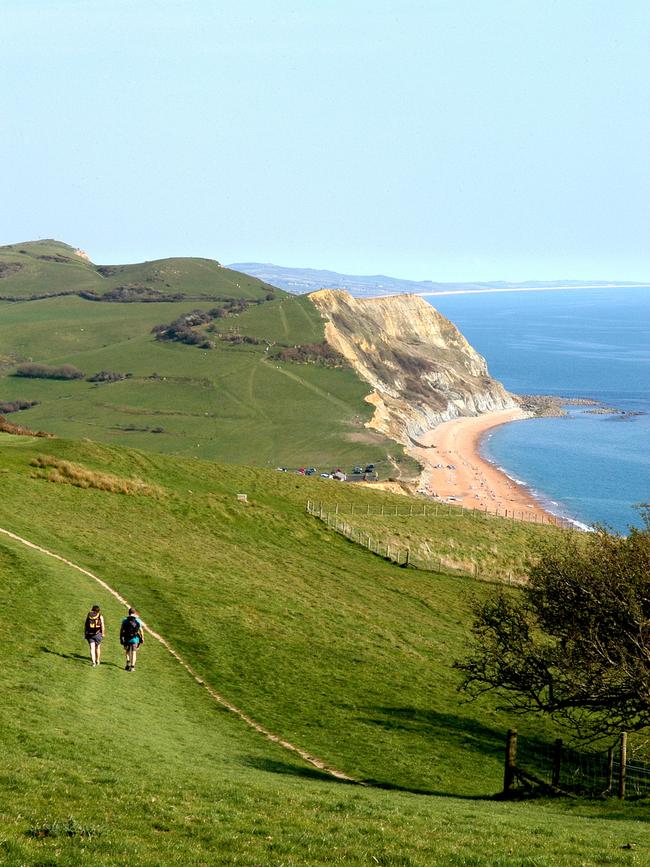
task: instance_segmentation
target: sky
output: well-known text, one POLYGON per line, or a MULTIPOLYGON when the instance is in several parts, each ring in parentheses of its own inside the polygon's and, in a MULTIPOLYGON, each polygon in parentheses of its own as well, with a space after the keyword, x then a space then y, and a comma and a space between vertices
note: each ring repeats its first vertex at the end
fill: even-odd
POLYGON ((225 263, 253 261, 436 281, 554 279, 650 280, 650 8, 646 0, 269 0, 2 0, 0 7, 0 244, 52 237, 82 248, 98 263, 120 263, 180 255, 207 256, 225 263))

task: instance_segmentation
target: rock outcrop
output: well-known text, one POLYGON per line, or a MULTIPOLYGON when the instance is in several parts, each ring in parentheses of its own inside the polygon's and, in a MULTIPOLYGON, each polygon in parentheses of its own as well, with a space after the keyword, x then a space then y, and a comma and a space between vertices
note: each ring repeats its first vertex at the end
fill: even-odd
POLYGON ((326 321, 325 331, 328 343, 345 357, 361 378, 374 389, 366 400, 376 408, 369 426, 406 445, 412 445, 419 435, 440 423, 461 416, 473 416, 492 411, 513 408, 516 404, 503 385, 490 377, 485 359, 476 352, 453 324, 418 295, 404 295, 365 299, 355 298, 342 290, 320 290, 309 296, 326 321))

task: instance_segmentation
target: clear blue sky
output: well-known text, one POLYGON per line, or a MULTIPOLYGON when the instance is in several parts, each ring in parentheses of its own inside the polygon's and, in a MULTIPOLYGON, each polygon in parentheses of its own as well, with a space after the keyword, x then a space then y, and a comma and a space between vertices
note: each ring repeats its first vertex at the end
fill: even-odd
POLYGON ((2 0, 0 7, 0 163, 1 169, 0 244, 52 236, 86 249, 96 263, 138 261, 171 255, 202 255, 225 261, 255 261, 432 280, 592 278, 650 279, 650 8, 646 0, 515 0, 236 0, 2 0))

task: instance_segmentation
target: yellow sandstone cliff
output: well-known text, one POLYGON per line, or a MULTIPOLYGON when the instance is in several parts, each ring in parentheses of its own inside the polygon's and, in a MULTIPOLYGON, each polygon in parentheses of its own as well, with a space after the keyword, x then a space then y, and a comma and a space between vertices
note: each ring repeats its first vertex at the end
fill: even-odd
POLYGON ((345 291, 328 289, 311 293, 310 298, 326 320, 325 333, 327 341, 344 356, 362 379, 369 383, 373 390, 366 400, 376 408, 369 426, 409 446, 423 432, 444 421, 461 416, 474 416, 487 412, 516 407, 515 402, 503 385, 490 377, 485 359, 475 351, 454 325, 418 295, 403 295, 375 298, 355 298, 345 291))

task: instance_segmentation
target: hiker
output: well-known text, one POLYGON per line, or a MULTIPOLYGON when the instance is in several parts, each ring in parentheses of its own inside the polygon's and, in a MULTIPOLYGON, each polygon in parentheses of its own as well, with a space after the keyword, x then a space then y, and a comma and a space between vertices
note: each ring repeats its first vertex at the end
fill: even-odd
POLYGON ((101 660, 101 642, 105 634, 105 624, 103 616, 98 605, 94 605, 86 617, 84 628, 84 637, 88 641, 92 666, 95 667, 99 665, 101 660))
POLYGON ((136 666, 136 660, 138 648, 144 641, 142 626, 141 622, 134 608, 129 608, 128 615, 122 621, 120 632, 120 642, 124 648, 126 653, 126 660, 125 671, 134 671, 136 666))

